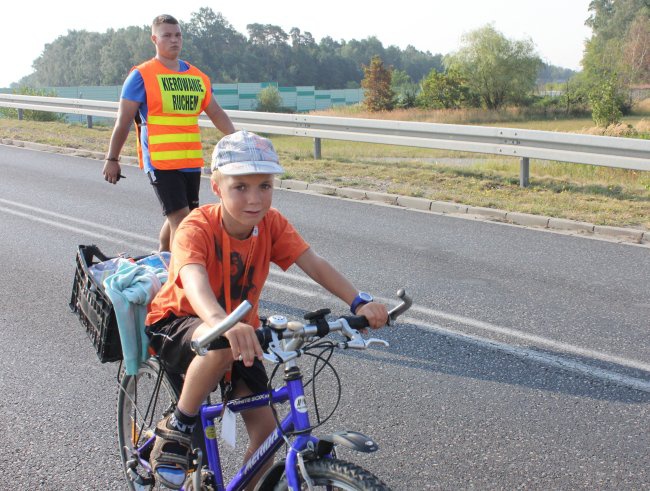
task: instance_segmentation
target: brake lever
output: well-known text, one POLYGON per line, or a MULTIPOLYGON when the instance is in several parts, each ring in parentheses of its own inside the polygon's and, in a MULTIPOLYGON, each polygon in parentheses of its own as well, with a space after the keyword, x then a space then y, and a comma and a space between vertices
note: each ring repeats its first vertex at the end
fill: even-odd
POLYGON ((339 347, 346 349, 356 349, 361 350, 366 349, 372 345, 378 345, 386 347, 389 347, 389 343, 386 341, 378 338, 374 338, 364 339, 358 331, 354 331, 355 335, 346 342, 339 343, 339 347))
POLYGON ((382 339, 376 338, 370 338, 366 340, 365 341, 366 347, 369 347, 374 344, 386 347, 390 346, 388 342, 382 339))

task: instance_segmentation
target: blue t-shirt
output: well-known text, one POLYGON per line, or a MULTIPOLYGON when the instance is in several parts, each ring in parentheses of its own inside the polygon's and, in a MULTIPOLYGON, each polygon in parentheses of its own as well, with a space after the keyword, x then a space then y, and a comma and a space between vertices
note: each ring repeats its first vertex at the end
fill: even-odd
MULTIPOLYGON (((143 78, 138 70, 134 69, 127 77, 122 87, 121 98, 141 103, 138 112, 141 121, 146 122, 148 113, 145 87, 143 78)), ((150 172, 155 169, 152 164, 148 147, 148 130, 146 125, 140 126, 140 140, 143 156, 144 165, 143 166, 145 172, 150 172)), ((180 68, 179 72, 184 72, 189 70, 189 66, 184 60, 179 60, 180 68)), ((201 168, 189 168, 185 169, 180 169, 181 171, 196 172, 200 172, 201 168)))

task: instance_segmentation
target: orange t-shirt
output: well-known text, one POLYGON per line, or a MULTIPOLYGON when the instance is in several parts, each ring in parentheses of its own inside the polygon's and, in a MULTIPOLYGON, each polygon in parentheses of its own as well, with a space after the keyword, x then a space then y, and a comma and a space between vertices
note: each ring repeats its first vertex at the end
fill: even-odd
MULTIPOLYGON (((219 204, 208 204, 193 210, 184 220, 175 233, 168 280, 151 302, 145 324, 150 325, 173 314, 178 317, 197 316, 185 294, 179 273, 182 267, 188 264, 202 264, 207 270, 211 287, 221 306, 225 309, 223 265, 222 260, 222 225, 219 216, 219 204)), ((253 306, 253 310, 247 317, 247 322, 255 327, 259 326, 258 309, 259 297, 268 275, 271 261, 286 271, 310 246, 278 210, 271 208, 258 225, 258 235, 256 240, 247 278, 243 279, 245 268, 253 237, 241 240, 230 237, 231 264, 230 279, 230 289, 231 303, 233 310, 242 300, 248 300, 253 306)))

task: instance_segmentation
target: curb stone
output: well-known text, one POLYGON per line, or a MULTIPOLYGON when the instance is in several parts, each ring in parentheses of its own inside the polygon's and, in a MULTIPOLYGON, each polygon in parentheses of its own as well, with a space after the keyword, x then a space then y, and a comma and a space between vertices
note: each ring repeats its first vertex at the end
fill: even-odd
POLYGON ((321 194, 334 196, 336 193, 337 187, 323 184, 313 183, 309 183, 306 190, 321 194))
POLYGON ((455 203, 438 201, 431 201, 430 211, 439 213, 448 214, 467 214, 468 206, 455 203))
POLYGON ((507 215, 506 211, 491 208, 481 207, 467 206, 467 215, 476 215, 493 219, 498 220, 505 220, 507 215))
POLYGON ((584 232, 593 233, 595 225, 590 223, 557 218, 550 218, 548 224, 548 228, 553 228, 561 230, 569 230, 580 231, 584 232))
POLYGON ((649 233, 638 230, 619 227, 595 225, 594 228, 594 234, 607 236, 615 238, 619 237, 628 239, 637 243, 641 243, 645 234, 646 239, 650 239, 649 233))
POLYGON ((547 229, 550 218, 544 216, 528 214, 516 212, 506 212, 506 220, 518 225, 540 227, 547 229))
POLYGON ((296 180, 290 179, 281 180, 281 188, 285 189, 302 190, 308 190, 308 183, 303 181, 296 180))
POLYGON ((371 191, 366 191, 366 198, 371 201, 376 201, 390 204, 397 205, 398 195, 386 193, 371 191))
POLYGON ((416 209, 430 211, 431 205, 431 200, 422 198, 405 196, 398 196, 397 201, 397 205, 403 207, 416 209))
POLYGON ((351 188, 336 188, 335 194, 338 196, 354 199, 366 199, 367 197, 365 191, 357 189, 351 188))
MULTIPOLYGON (((433 201, 428 199, 347 188, 337 188, 333 186, 290 179, 281 180, 275 177, 275 187, 300 191, 309 191, 320 194, 341 196, 350 199, 360 199, 372 202, 381 202, 404 207, 457 216, 466 214, 473 215, 489 220, 509 222, 517 225, 582 233, 586 236, 618 240, 628 243, 633 243, 650 246, 650 231, 629 228, 597 225, 590 223, 502 210, 482 207, 476 207, 449 202, 433 201)), ((2 138, 0 143, 30 149, 103 160, 105 154, 101 152, 69 148, 2 138)), ((138 165, 137 157, 123 156, 121 162, 125 164, 138 165)), ((210 169, 204 169, 204 174, 211 174, 210 169)))

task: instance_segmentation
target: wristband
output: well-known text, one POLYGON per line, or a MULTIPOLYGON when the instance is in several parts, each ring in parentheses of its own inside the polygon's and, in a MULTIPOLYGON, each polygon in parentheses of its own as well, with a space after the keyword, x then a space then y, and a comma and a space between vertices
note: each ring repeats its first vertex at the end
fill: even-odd
POLYGON ((110 161, 119 162, 121 158, 120 157, 114 158, 116 157, 107 157, 106 156, 105 161, 110 161))
POLYGON ((365 292, 359 292, 355 298, 350 306, 350 311, 351 309, 352 314, 356 315, 356 311, 359 306, 372 302, 374 301, 373 297, 369 294, 365 292))

